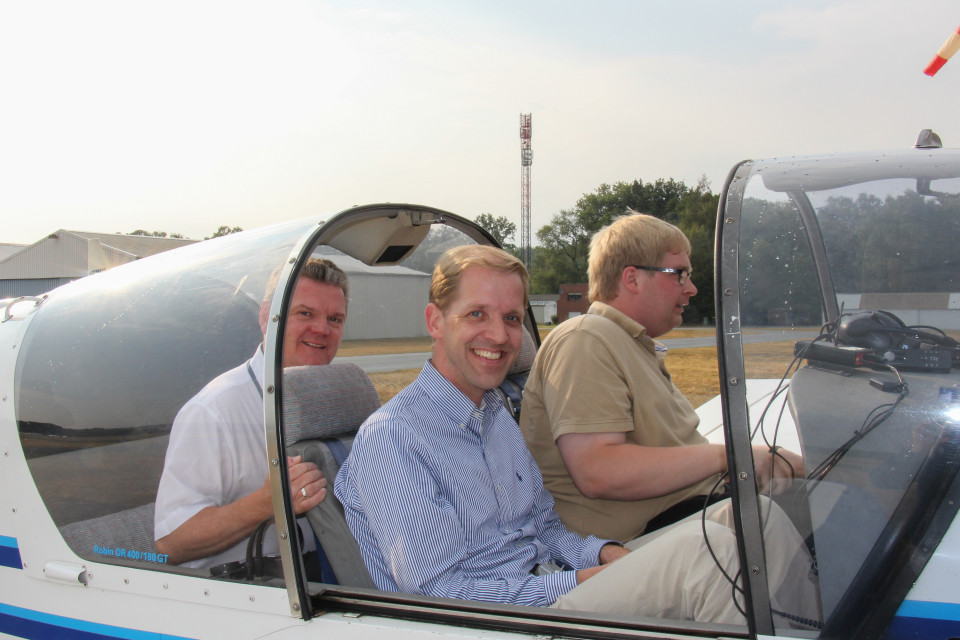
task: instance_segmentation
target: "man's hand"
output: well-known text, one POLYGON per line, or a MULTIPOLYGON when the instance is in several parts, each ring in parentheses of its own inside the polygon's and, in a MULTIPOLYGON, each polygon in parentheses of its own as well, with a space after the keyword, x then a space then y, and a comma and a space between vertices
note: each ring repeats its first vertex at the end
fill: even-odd
POLYGON ((620 544, 608 543, 601 548, 598 560, 601 563, 597 566, 576 571, 577 584, 581 584, 582 582, 595 575, 611 563, 629 554, 631 552, 620 544))
POLYGON ((291 490, 291 495, 295 513, 299 515, 304 513, 320 503, 325 499, 326 493, 327 480, 315 464, 311 462, 303 462, 301 456, 287 457, 288 468, 291 490))
POLYGON ((631 552, 620 544, 608 543, 601 548, 598 559, 601 565, 609 564, 629 554, 631 552))
POLYGON ((595 575, 608 566, 605 563, 597 566, 585 569, 577 570, 576 573, 577 585, 581 584, 586 580, 595 575))
POLYGON ((758 445, 753 448, 756 477, 759 491, 763 493, 770 492, 774 494, 782 493, 789 487, 794 479, 803 477, 805 473, 803 459, 797 454, 782 448, 777 447, 772 450, 768 446, 758 445))
MULTIPOLYGON (((170 556, 170 563, 177 564, 219 553, 247 538, 261 522, 273 516, 269 477, 259 489, 227 505, 205 507, 170 534, 156 541, 158 551, 170 556)), ((296 514, 302 514, 318 504, 325 498, 327 481, 314 463, 304 462, 300 456, 287 458, 293 504, 296 514)))

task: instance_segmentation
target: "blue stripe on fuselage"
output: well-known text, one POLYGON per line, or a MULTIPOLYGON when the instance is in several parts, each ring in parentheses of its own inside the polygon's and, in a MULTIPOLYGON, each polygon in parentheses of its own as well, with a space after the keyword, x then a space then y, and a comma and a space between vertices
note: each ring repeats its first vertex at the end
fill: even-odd
POLYGON ((6 536, 0 536, 0 566, 4 566, 18 569, 22 569, 22 563, 17 540, 14 538, 6 536))
POLYGON ((102 640, 174 640, 182 637, 125 628, 49 614, 0 603, 0 633, 31 639, 102 640))
POLYGON ((907 601, 902 604, 886 632, 884 637, 893 638, 909 638, 913 640, 939 640, 960 637, 960 604, 916 601, 907 601))

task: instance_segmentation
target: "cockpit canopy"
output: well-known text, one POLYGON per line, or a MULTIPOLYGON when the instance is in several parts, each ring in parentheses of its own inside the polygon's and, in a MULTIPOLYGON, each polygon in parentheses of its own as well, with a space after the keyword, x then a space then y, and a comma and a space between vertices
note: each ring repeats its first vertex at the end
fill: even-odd
MULTIPOLYGON (((957 511, 957 458, 960 442, 960 252, 960 150, 918 147, 900 152, 777 158, 744 162, 732 172, 721 199, 717 239, 717 312, 727 440, 737 461, 748 461, 750 441, 798 450, 804 455, 806 477, 798 478, 790 506, 817 559, 826 637, 879 636, 888 625, 957 511)), ((747 533, 747 556, 755 552, 747 533)))

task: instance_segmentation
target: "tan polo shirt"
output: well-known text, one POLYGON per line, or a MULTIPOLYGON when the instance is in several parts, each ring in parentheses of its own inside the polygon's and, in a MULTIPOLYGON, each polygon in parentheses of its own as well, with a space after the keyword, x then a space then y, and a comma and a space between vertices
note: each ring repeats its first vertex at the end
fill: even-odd
POLYGON ((555 441, 561 434, 573 433, 626 432, 628 442, 648 446, 669 447, 705 443, 706 439, 696 431, 699 419, 690 403, 673 383, 654 341, 647 337, 643 326, 607 304, 594 302, 584 315, 567 320, 548 334, 537 354, 535 363, 525 387, 520 424, 528 446, 542 472, 545 486, 554 496, 557 512, 567 527, 577 533, 627 541, 640 535, 650 519, 671 506, 689 497, 708 493, 717 479, 716 475, 682 490, 656 498, 636 501, 619 501, 585 498, 575 486, 567 470, 555 441))

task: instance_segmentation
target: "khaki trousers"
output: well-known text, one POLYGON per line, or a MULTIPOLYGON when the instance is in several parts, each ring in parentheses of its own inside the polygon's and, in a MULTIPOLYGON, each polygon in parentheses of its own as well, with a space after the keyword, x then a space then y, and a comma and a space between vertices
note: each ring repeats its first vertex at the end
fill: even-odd
MULTIPOLYGON (((559 598, 552 606, 562 609, 693 620, 744 625, 743 597, 723 575, 717 563, 740 585, 739 564, 731 501, 725 500, 708 508, 705 522, 696 514, 670 526, 627 543, 630 553, 559 598), (703 535, 704 527, 716 562, 711 555, 703 535)), ((811 572, 812 560, 800 536, 784 512, 766 498, 761 498, 761 512, 765 518, 764 539, 772 606, 775 610, 810 619, 820 620, 820 605, 817 581, 811 572)), ((788 621, 775 615, 776 626, 789 626, 788 621)))

